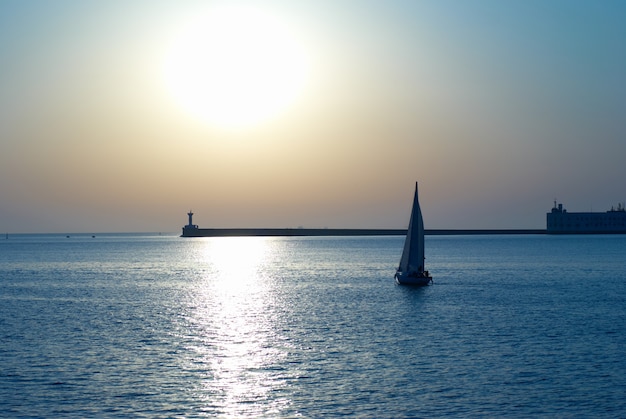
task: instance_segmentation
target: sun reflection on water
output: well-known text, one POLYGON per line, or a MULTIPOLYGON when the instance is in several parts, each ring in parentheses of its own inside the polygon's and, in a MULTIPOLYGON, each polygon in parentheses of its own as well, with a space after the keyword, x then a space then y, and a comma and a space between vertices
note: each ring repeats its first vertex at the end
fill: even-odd
POLYGON ((196 343, 194 347, 194 367, 204 369, 206 378, 199 389, 200 395, 214 413, 235 417, 268 415, 268 400, 272 399, 272 404, 286 404, 286 400, 278 401, 274 393, 270 398, 268 393, 279 391, 284 379, 276 371, 275 367, 286 354, 273 344, 279 340, 275 307, 276 301, 275 279, 268 272, 267 267, 276 262, 276 244, 272 239, 256 238, 218 238, 204 241, 200 259, 208 267, 207 276, 201 286, 197 287, 193 305, 192 318, 196 343))

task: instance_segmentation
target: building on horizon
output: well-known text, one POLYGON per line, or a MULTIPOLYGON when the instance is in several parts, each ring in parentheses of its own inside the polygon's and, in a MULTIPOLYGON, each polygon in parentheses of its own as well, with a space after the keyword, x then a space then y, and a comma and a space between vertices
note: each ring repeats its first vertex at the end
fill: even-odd
POLYGON ((605 212, 569 212, 563 208, 563 204, 555 202, 554 206, 547 216, 546 232, 549 234, 615 234, 626 233, 626 209, 623 203, 618 204, 617 208, 613 207, 609 210, 605 212))

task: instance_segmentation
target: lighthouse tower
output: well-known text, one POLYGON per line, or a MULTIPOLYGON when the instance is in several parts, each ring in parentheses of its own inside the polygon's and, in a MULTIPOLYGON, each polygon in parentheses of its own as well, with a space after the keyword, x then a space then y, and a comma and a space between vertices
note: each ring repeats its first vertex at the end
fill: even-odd
POLYGON ((183 227, 182 230, 182 237, 190 237, 197 236, 198 226, 193 224, 192 217, 193 217, 193 213, 191 210, 187 213, 188 217, 188 224, 183 227))

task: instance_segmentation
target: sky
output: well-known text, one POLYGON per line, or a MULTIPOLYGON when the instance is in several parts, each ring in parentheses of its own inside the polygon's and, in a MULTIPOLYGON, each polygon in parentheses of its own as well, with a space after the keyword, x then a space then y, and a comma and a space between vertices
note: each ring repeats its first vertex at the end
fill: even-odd
POLYGON ((179 232, 191 210, 199 227, 406 228, 416 180, 426 228, 545 228, 545 215, 557 199, 570 211, 605 211, 626 199, 626 1, 557 0, 379 1, 365 0, 317 1, 75 1, 3 0, 0 9, 0 228, 10 233, 101 232, 179 232))

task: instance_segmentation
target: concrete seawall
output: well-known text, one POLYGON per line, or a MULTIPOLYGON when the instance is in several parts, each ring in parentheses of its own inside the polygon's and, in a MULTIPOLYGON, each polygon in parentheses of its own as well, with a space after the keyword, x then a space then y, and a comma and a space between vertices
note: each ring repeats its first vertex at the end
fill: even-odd
MULTIPOLYGON (((285 236, 289 237, 294 236, 402 236, 406 235, 406 229, 317 229, 295 228, 218 228, 214 229, 194 228, 183 228, 183 233, 181 237, 238 237, 261 236, 285 236)), ((546 231, 542 229, 426 229, 424 235, 467 235, 520 234, 546 234, 546 231)))

